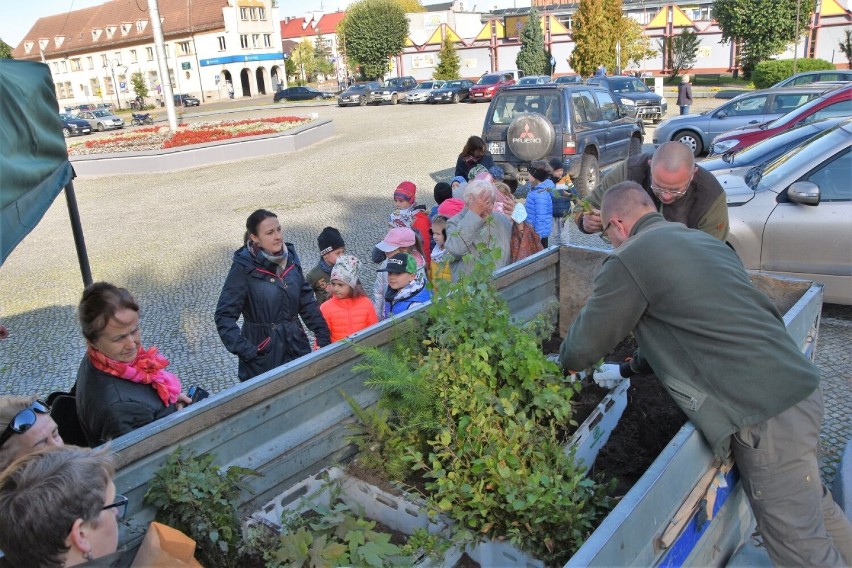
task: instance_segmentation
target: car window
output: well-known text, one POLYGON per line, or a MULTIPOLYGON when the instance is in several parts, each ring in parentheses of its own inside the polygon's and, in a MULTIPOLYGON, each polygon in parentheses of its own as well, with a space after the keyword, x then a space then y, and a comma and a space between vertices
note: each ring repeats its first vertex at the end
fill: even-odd
POLYGON ((779 94, 775 96, 772 107, 771 112, 776 113, 786 113, 797 108, 812 98, 812 96, 807 94, 779 94))
POLYGON ((738 101, 731 105, 727 111, 728 116, 741 116, 762 114, 766 105, 767 97, 766 95, 760 95, 738 101))
POLYGON ((497 75, 485 75, 480 78, 477 84, 484 85, 488 85, 495 84, 501 80, 501 76, 497 75))
POLYGON ((846 99, 827 106, 814 113, 805 120, 806 124, 821 119, 848 115, 852 114, 852 99, 846 99))
POLYGON ((97 110, 92 113, 93 115, 97 117, 102 117, 109 116, 108 112, 104 110, 97 110))
POLYGON ((597 106, 590 91, 578 91, 571 94, 574 110, 574 118, 579 123, 592 122, 600 120, 597 106))
POLYGON ((852 149, 848 148, 835 158, 820 165, 820 167, 806 176, 804 180, 812 182, 820 187, 820 201, 852 201, 852 186, 849 182, 849 173, 852 169, 852 149))
POLYGON ((619 119, 618 107, 611 95, 607 92, 601 91, 594 91, 594 95, 597 100, 600 107, 602 118, 603 120, 612 121, 619 119))

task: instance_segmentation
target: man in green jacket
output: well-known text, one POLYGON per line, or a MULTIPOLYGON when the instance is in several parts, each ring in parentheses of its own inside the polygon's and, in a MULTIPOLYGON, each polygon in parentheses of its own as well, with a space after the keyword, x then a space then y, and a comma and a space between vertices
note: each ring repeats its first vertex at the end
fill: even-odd
POLYGON ((725 192, 713 174, 695 164, 693 152, 679 141, 665 142, 652 154, 641 154, 629 158, 607 174, 589 196, 590 205, 595 209, 594 213, 580 213, 575 217, 579 230, 590 235, 599 232, 602 227, 599 209, 604 195, 614 185, 623 181, 633 181, 643 187, 660 213, 668 220, 682 223, 688 227, 701 230, 722 241, 726 239, 729 228, 727 205, 725 192))
POLYGON ((754 287, 735 253, 722 242, 703 233, 665 220, 643 188, 632 181, 614 185, 602 199, 603 231, 617 249, 606 258, 595 280, 593 294, 570 328, 559 352, 562 365, 569 369, 585 369, 611 350, 632 330, 639 347, 639 356, 626 366, 606 365, 600 382, 612 383, 649 364, 675 401, 706 438, 716 455, 724 459, 731 450, 770 557, 777 566, 847 566, 852 564, 852 526, 821 483, 817 454, 818 439, 823 410, 818 371, 787 334, 780 312, 766 296, 754 287))

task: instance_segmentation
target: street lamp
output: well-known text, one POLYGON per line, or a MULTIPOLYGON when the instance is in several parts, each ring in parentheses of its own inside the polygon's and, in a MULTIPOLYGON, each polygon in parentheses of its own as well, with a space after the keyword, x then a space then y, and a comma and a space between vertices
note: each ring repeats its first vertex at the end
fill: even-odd
POLYGON ((108 61, 108 63, 105 63, 103 67, 105 70, 108 66, 111 72, 112 80, 112 84, 113 88, 116 98, 118 107, 116 108, 121 109, 121 105, 119 96, 118 92, 118 88, 114 71, 114 65, 113 61, 108 61))

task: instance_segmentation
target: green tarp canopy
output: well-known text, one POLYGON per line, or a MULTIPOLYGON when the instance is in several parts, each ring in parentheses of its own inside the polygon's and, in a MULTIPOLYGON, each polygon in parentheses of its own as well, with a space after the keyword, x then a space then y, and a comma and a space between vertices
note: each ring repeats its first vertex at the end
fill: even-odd
POLYGON ((59 193, 74 178, 74 171, 69 161, 50 70, 44 63, 0 59, 0 264, 2 264, 22 239, 36 226, 59 193))

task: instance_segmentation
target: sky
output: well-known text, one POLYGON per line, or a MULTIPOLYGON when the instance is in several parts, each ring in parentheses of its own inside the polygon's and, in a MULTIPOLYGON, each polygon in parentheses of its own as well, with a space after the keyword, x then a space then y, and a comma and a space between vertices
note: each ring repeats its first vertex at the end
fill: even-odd
MULTIPOLYGON (((39 18, 102 4, 104 0, 0 0, 0 12, 3 16, 0 20, 0 39, 15 48, 39 18)), ((353 0, 279 0, 279 16, 302 16, 311 11, 332 12, 345 9, 353 0)), ((496 5, 502 8, 525 5, 529 6, 529 0, 463 0, 466 9, 472 9, 478 4, 480 10, 496 5)), ((421 0, 424 5, 440 3, 432 0, 421 0)), ((141 4, 147 0, 136 0, 141 4)))

